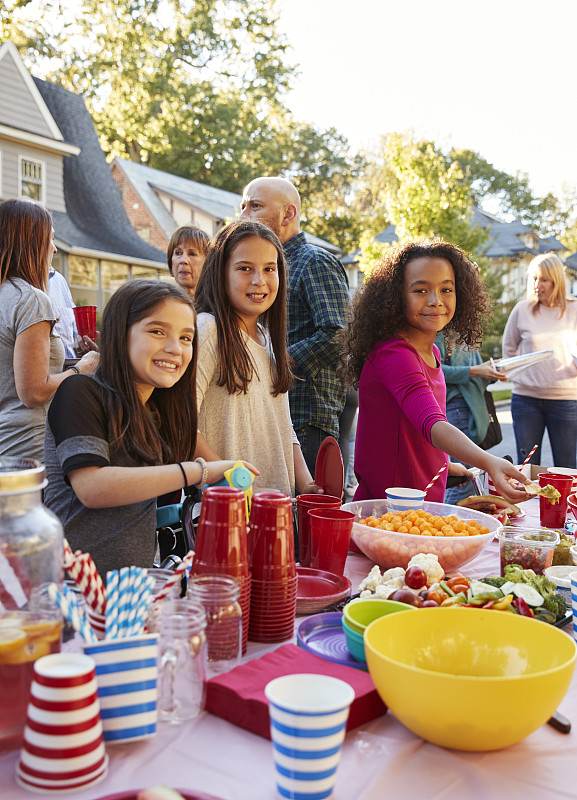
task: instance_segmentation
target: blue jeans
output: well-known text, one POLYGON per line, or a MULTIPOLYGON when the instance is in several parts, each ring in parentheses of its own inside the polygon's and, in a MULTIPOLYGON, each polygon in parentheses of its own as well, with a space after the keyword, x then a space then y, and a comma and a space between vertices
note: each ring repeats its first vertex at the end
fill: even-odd
POLYGON ((534 445, 538 444, 538 448, 531 459, 532 463, 541 464, 541 446, 545 428, 548 433, 552 451, 554 466, 576 469, 577 429, 577 401, 542 399, 512 394, 511 411, 516 442, 518 463, 522 463, 534 445))
MULTIPOLYGON (((447 405, 446 412, 447 420, 466 435, 469 436, 469 407, 460 394, 459 397, 453 398, 447 405)), ((463 485, 456 486, 446 489, 443 502, 455 505, 460 500, 475 494, 476 492, 473 482, 463 477, 463 485)))

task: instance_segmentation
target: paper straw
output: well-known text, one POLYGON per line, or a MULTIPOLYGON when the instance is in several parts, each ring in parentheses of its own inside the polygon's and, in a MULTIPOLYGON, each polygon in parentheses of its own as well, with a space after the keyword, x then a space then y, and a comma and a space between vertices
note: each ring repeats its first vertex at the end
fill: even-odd
POLYGON ((48 594, 50 598, 59 608, 65 618, 70 622, 73 627, 83 638, 87 643, 96 643, 97 639, 84 612, 79 606, 73 592, 64 583, 62 592, 54 582, 48 586, 48 594))
POLYGON ((155 579, 151 576, 146 575, 142 587, 142 591, 138 602, 135 620, 131 629, 131 635, 140 635, 144 630, 149 608, 151 604, 155 583, 155 579))
POLYGON ((122 637, 126 635, 127 623, 129 611, 130 595, 130 568, 124 567, 119 570, 118 609, 118 637, 122 637))
POLYGON ((443 472, 447 469, 447 465, 446 464, 441 467, 437 473, 432 479, 429 484, 425 487, 425 493, 429 492, 428 491, 433 485, 443 472))
POLYGON ((524 466, 528 464, 532 456, 535 452, 539 445, 535 444, 529 453, 526 458, 522 463, 520 468, 522 469, 524 466))
POLYGON ((95 613, 102 614, 105 609, 105 592, 103 583, 97 570, 94 561, 89 553, 85 553, 80 557, 84 563, 88 577, 88 584, 87 588, 88 594, 85 593, 85 597, 88 603, 95 613))
POLYGON ((118 598, 119 574, 117 570, 107 572, 107 584, 106 591, 107 595, 106 604, 105 629, 105 639, 109 639, 116 638, 118 631, 118 598))
POLYGON ((67 571, 71 565, 74 563, 75 559, 74 555, 70 546, 66 538, 63 541, 63 561, 64 567, 67 571))
POLYGON ((175 569, 173 574, 166 582, 162 588, 153 599, 153 602, 157 602, 165 599, 171 591, 172 589, 181 579, 186 570, 191 568, 194 556, 194 551, 190 550, 186 555, 183 560, 175 569))
POLYGON ((147 570, 133 565, 130 569, 130 586, 131 590, 130 607, 127 622, 127 631, 126 635, 130 636, 134 635, 133 629, 135 622, 137 613, 147 574, 147 570))

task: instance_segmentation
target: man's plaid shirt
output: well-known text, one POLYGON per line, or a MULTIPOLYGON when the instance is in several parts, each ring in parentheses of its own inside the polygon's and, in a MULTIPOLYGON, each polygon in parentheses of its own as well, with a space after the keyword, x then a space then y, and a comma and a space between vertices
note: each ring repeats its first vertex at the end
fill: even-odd
POLYGON ((347 275, 342 265, 333 255, 318 247, 307 244, 304 232, 301 232, 284 244, 284 251, 289 268, 288 295, 288 333, 289 351, 295 363, 295 387, 289 394, 292 419, 295 430, 310 424, 338 438, 339 432, 338 419, 345 403, 345 387, 336 374, 339 352, 334 340, 335 334, 345 325, 345 309, 349 299, 347 275))

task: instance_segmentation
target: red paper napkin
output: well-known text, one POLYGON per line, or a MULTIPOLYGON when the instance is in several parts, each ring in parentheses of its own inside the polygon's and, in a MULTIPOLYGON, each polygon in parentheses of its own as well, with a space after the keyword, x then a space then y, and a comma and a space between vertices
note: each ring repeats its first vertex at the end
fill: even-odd
POLYGON ((341 679, 351 685, 355 692, 355 698, 351 706, 347 726, 348 731, 386 713, 387 708, 379 697, 369 673, 361 670, 327 661, 292 644, 287 644, 257 659, 252 660, 208 681, 206 707, 208 711, 265 738, 270 738, 270 726, 267 700, 264 691, 266 684, 273 679, 287 674, 304 673, 324 674, 341 679))

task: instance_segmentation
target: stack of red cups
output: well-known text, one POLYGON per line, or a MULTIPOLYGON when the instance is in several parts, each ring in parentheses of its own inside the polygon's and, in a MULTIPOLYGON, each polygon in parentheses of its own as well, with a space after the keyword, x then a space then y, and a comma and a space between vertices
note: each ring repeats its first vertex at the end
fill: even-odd
POLYGON ((246 652, 248 639, 251 598, 251 575, 249 565, 245 509, 245 500, 243 491, 230 487, 216 486, 207 488, 203 491, 201 510, 196 539, 195 555, 191 569, 191 575, 212 574, 228 575, 236 579, 239 585, 239 602, 242 612, 242 654, 246 652))
POLYGON ((253 496, 249 525, 249 552, 252 576, 251 603, 249 637, 252 641, 272 643, 286 640, 293 636, 296 610, 297 584, 292 517, 292 500, 288 495, 273 491, 259 493, 253 496))

